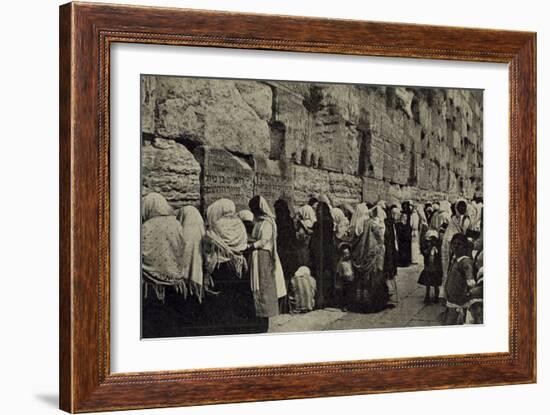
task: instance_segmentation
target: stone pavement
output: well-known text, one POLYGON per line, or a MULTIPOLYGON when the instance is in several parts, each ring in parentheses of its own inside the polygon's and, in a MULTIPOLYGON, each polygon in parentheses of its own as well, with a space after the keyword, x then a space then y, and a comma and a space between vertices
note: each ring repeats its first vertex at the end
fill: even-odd
POLYGON ((439 316, 445 308, 438 304, 425 305, 423 302, 425 287, 417 284, 418 277, 422 269, 422 265, 413 265, 406 268, 399 268, 397 278, 399 301, 395 308, 389 308, 377 313, 367 314, 344 312, 339 309, 331 308, 313 311, 309 313, 296 315, 284 314, 270 319, 269 333, 334 330, 351 329, 386 328, 432 326, 440 326, 439 316))

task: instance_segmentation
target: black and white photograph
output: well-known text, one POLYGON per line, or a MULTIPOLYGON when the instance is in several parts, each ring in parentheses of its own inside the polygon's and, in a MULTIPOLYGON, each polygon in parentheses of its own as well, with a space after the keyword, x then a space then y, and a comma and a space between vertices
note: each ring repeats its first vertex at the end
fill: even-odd
POLYGON ((2 86, 2 256, 4 292, 0 306, 3 338, 0 368, 3 374, 0 414, 100 413, 181 415, 388 414, 425 415, 442 410, 447 415, 544 413, 550 402, 549 324, 550 262, 550 191, 550 117, 545 117, 550 97, 550 42, 547 3, 533 0, 493 3, 470 0, 448 5, 436 0, 379 2, 291 0, 85 0, 32 0, 4 3, 2 86))
POLYGON ((206 78, 141 74, 141 334, 143 339, 196 336, 353 330, 483 324, 483 90, 432 87, 206 78))

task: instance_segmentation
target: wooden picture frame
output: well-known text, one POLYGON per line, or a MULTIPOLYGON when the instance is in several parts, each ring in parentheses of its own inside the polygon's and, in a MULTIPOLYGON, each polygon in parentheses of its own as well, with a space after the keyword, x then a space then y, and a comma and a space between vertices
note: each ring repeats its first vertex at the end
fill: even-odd
POLYGON ((527 383, 536 382, 536 33, 312 18, 98 4, 70 3, 60 7, 60 408, 69 412, 82 412, 314 397, 527 383), (136 373, 110 373, 109 298, 110 230, 109 207, 109 92, 110 46, 117 42, 268 50, 507 63, 509 67, 510 140, 509 303, 509 352, 413 358, 293 364, 277 366, 136 373))

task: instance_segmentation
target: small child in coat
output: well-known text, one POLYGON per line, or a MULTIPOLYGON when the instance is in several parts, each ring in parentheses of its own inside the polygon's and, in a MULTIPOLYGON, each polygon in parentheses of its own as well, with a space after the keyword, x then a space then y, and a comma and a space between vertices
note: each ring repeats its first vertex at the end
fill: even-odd
POLYGON ((432 301, 437 304, 439 300, 439 288, 442 283, 443 271, 442 273, 441 241, 438 232, 430 229, 426 232, 421 249, 424 259, 424 268, 419 277, 418 283, 426 287, 426 291, 423 303, 428 304, 432 301), (434 295, 433 300, 430 300, 430 287, 434 287, 434 295))
POLYGON ((465 323, 466 312, 470 304, 471 295, 470 290, 476 286, 476 281, 474 277, 474 265, 471 256, 471 251, 470 242, 463 233, 458 233, 451 239, 451 250, 453 257, 449 270, 445 286, 447 297, 447 306, 444 323, 446 325, 460 325, 465 323))
POLYGON ((349 244, 343 244, 340 246, 341 256, 337 265, 335 286, 338 304, 343 311, 347 311, 350 304, 353 298, 353 286, 354 276, 351 257, 351 253, 349 244))

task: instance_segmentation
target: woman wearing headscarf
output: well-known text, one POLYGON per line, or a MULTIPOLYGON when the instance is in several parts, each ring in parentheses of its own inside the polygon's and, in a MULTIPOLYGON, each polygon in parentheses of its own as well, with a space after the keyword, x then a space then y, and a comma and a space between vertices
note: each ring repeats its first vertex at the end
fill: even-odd
POLYGON ((467 210, 466 214, 470 221, 469 227, 466 231, 466 236, 474 240, 479 238, 481 231, 481 223, 482 209, 482 205, 477 203, 476 201, 472 201, 467 204, 467 210))
POLYGON ((355 295, 353 307, 355 310, 363 312, 375 312, 383 310, 387 306, 388 298, 388 289, 383 271, 385 250, 384 236, 385 232, 385 228, 384 224, 375 214, 374 209, 372 213, 363 224, 363 232, 353 241, 352 260, 355 277, 355 295))
POLYGON ((331 212, 334 223, 335 238, 337 239, 337 242, 341 242, 345 240, 347 236, 350 224, 350 223, 343 210, 339 208, 333 208, 331 212))
POLYGON ((419 207, 412 205, 411 222, 411 260, 413 264, 420 264, 422 256, 421 251, 421 243, 426 232, 428 227, 427 222, 425 215, 424 210, 419 207))
POLYGON ((279 314, 279 308, 278 299, 286 296, 287 292, 283 273, 277 247, 277 227, 274 216, 265 198, 257 195, 250 200, 249 207, 255 217, 255 224, 252 236, 253 242, 249 243, 249 248, 252 252, 250 262, 251 284, 256 310, 256 316, 263 320, 265 332, 268 328, 269 318, 279 314))
POLYGON ((175 217, 174 212, 163 196, 157 193, 150 193, 143 198, 142 205, 142 221, 141 239, 143 303, 142 307, 143 337, 163 337, 176 335, 178 328, 179 309, 187 293, 183 269, 184 263, 182 254, 184 243, 182 226, 175 217))
POLYGON ((316 210, 317 221, 313 227, 313 232, 310 243, 310 250, 313 275, 317 282, 317 299, 316 303, 318 308, 323 308, 331 305, 334 300, 334 294, 336 259, 336 251, 334 233, 334 224, 329 206, 323 202, 319 202, 316 210))
POLYGON ((183 247, 182 251, 183 259, 183 267, 182 271, 190 295, 195 296, 200 303, 203 299, 205 282, 203 272, 202 242, 206 232, 203 218, 194 206, 185 206, 178 211, 177 218, 181 222, 183 233, 183 247))
POLYGON ((428 225, 430 224, 432 216, 434 212, 434 209, 431 202, 426 202, 424 205, 423 209, 426 219, 428 225))
POLYGON ((301 207, 298 210, 296 218, 296 225, 297 231, 296 235, 297 241, 297 261, 300 266, 306 266, 310 267, 310 253, 309 246, 314 225, 317 219, 315 212, 310 204, 306 204, 301 207))
POLYGON ((374 215, 380 219, 383 223, 385 221, 387 217, 386 210, 387 209, 386 202, 383 200, 379 200, 376 204, 374 208, 374 215))
POLYGON ((247 247, 247 234, 243 223, 236 213, 235 203, 228 199, 219 199, 207 208, 207 214, 208 228, 204 240, 205 262, 205 269, 212 282, 212 290, 206 298, 203 306, 205 322, 204 323, 206 334, 230 334, 255 332, 257 328, 257 322, 254 318, 254 308, 252 295, 247 277, 247 265, 243 253, 247 247))
POLYGON ((355 211, 352 217, 350 222, 349 231, 351 238, 356 238, 363 234, 364 226, 365 222, 369 219, 369 209, 365 203, 359 203, 356 207, 355 211))
POLYGON ((187 206, 180 208, 177 212, 177 219, 182 224, 183 238, 183 246, 182 250, 183 262, 183 267, 182 271, 188 293, 186 300, 182 303, 181 310, 180 324, 181 330, 177 335, 193 335, 200 334, 200 329, 198 329, 202 324, 202 303, 205 291, 209 289, 210 281, 204 276, 203 267, 203 239, 206 233, 204 221, 198 210, 193 206, 187 206))
POLYGON ((351 219, 355 211, 355 208, 349 203, 344 203, 341 207, 347 219, 351 222, 351 219))
POLYGON ((434 203, 434 212, 431 219, 430 224, 430 229, 436 230, 438 232, 442 235, 445 231, 451 219, 452 211, 450 202, 446 200, 443 200, 438 203, 434 203))
MULTIPOLYGON (((275 218, 277 229, 277 248, 287 288, 291 278, 300 265, 298 262, 297 248, 298 248, 295 225, 289 208, 287 202, 283 199, 278 199, 274 204, 275 214, 275 218)), ((288 312, 288 305, 285 297, 282 301, 280 311, 284 313, 288 312)))

